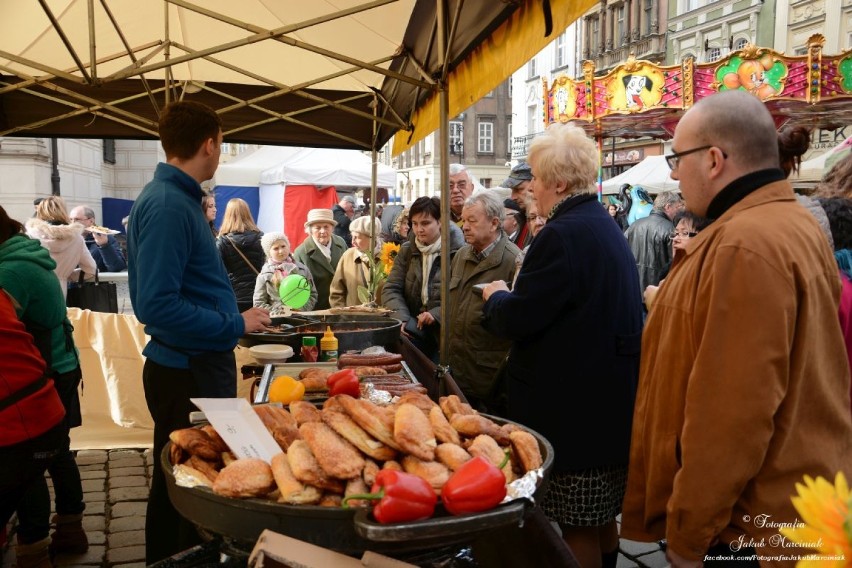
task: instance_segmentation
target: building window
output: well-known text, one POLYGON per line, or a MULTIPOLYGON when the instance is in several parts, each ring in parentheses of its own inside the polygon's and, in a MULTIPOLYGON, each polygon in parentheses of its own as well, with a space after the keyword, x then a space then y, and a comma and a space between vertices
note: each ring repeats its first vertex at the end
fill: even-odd
POLYGON ((492 178, 480 178, 480 183, 487 189, 491 188, 492 186, 492 178))
POLYGON ((684 0, 684 5, 685 3, 684 10, 686 11, 690 11, 694 10, 698 8, 699 1, 697 0, 684 0))
POLYGON ((529 106, 527 113, 527 134, 534 134, 538 133, 540 129, 539 124, 537 106, 529 106))
POLYGON ((538 76, 536 68, 536 59, 534 58, 530 59, 527 65, 528 78, 534 78, 538 76))
POLYGON ((799 47, 795 48, 794 53, 795 56, 802 56, 807 55, 808 51, 808 47, 806 46, 802 46, 804 47, 799 47))
POLYGON ((510 121, 507 127, 507 155, 512 156, 513 138, 513 126, 510 121))
POLYGON ((450 127, 449 132, 449 145, 450 153, 454 155, 463 155, 463 123, 456 121, 448 123, 450 127))
POLYGON ((734 45, 734 49, 736 50, 740 50, 745 48, 748 43, 748 39, 744 38, 740 38, 735 41, 734 45))
POLYGON ((103 160, 105 163, 114 164, 116 163, 116 148, 114 139, 103 139, 103 160))
POLYGON ((652 24, 652 20, 653 0, 644 0, 644 4, 643 8, 644 14, 644 35, 651 35, 652 24))
POLYGON ((478 153, 488 154, 489 153, 493 153, 493 122, 480 121, 478 125, 478 153))
POLYGON ((426 157, 432 154, 434 150, 434 134, 430 133, 424 139, 425 151, 426 157))
POLYGON ((560 68, 567 65, 567 45, 566 32, 564 32, 558 36, 555 41, 555 68, 560 68))
POLYGON ((508 86, 507 84, 508 93, 508 97, 511 98, 513 94, 513 78, 511 75, 508 80, 508 86))
POLYGON ((721 56, 721 49, 718 47, 711 47, 706 51, 707 62, 714 62, 718 60, 721 56))
POLYGON ((623 39, 626 40, 625 27, 625 9, 624 4, 616 8, 616 28, 615 33, 614 42, 615 46, 623 44, 623 39))
POLYGON ((593 53, 597 53, 599 48, 600 43, 599 18, 593 18, 591 22, 591 42, 590 48, 593 53))

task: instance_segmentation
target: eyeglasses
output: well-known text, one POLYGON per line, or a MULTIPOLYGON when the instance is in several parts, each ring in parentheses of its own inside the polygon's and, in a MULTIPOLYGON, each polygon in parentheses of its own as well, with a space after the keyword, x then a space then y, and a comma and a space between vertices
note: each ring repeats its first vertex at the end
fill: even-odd
POLYGON ((77 217, 73 217, 69 219, 73 222, 83 223, 82 222, 88 219, 88 217, 82 217, 84 218, 77 217))
POLYGON ((530 222, 535 222, 539 219, 543 219, 543 217, 535 214, 527 216, 527 220, 530 222))
MULTIPOLYGON (((706 145, 687 150, 682 152, 674 152, 664 156, 667 164, 672 171, 676 170, 679 164, 680 159, 685 156, 697 152, 710 149, 714 147, 713 145, 706 145)), ((725 152, 720 150, 724 159, 729 158, 725 152)))
POLYGON ((686 238, 692 238, 697 236, 698 232, 680 231, 675 231, 670 232, 670 237, 673 239, 677 237, 686 238))

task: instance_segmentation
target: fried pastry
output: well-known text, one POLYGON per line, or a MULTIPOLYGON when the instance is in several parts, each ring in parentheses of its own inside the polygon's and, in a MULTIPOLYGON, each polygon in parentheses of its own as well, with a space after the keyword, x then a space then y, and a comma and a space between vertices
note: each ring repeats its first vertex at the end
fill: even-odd
POLYGON ((372 487, 373 483, 375 482, 375 478, 381 468, 376 462, 370 459, 365 459, 365 466, 362 475, 364 481, 368 487, 372 487))
POLYGON ((409 390, 398 396, 397 405, 404 404, 412 404, 420 409, 427 417, 433 408, 437 408, 440 412, 439 406, 433 401, 425 393, 413 390, 409 390))
POLYGON ((229 451, 228 446, 215 429, 211 424, 204 424, 200 429, 208 435, 211 439, 215 447, 220 454, 229 451))
POLYGON ((342 495, 333 493, 324 493, 318 505, 324 507, 338 508, 342 506, 342 495))
POLYGON ((478 414, 469 404, 462 402, 460 398, 456 395, 450 395, 448 396, 439 398, 439 404, 441 408, 448 420, 455 414, 462 414, 466 415, 471 414, 478 414))
POLYGON ((473 415, 455 414, 449 420, 451 426, 458 431, 461 435, 469 437, 475 437, 484 434, 492 437, 499 445, 508 445, 510 441, 508 434, 504 431, 492 421, 485 417, 478 414, 473 415))
POLYGON ((298 425, 301 426, 308 422, 321 422, 322 420, 319 411, 314 404, 303 400, 290 402, 290 412, 298 425))
POLYGON ((272 433, 277 428, 299 427, 297 423, 287 410, 275 405, 266 404, 253 406, 254 410, 266 427, 272 433))
POLYGON ((328 376, 334 372, 334 369, 329 369, 314 367, 310 367, 301 371, 299 375, 299 379, 305 387, 306 392, 328 391, 327 380, 328 376))
POLYGON ((521 430, 516 430, 509 434, 514 453, 520 463, 524 473, 540 468, 543 463, 543 461, 538 442, 534 436, 528 432, 521 430))
POLYGON ((231 451, 226 451, 221 454, 221 460, 225 467, 238 459, 231 451))
POLYGON ((394 418, 393 413, 368 401, 351 397, 347 395, 341 395, 337 397, 349 416, 362 428, 379 441, 396 450, 402 450, 394 438, 393 433, 394 418))
POLYGON ((451 426, 443 412, 438 405, 434 405, 429 412, 429 420, 435 434, 437 441, 446 443, 450 443, 460 445, 460 438, 458 432, 451 426))
POLYGON ((282 452, 274 456, 271 461, 271 470, 280 494, 276 501, 281 503, 298 504, 315 504, 321 499, 322 493, 318 488, 304 484, 295 478, 289 465, 288 459, 286 454, 282 452))
POLYGON ((382 469, 387 469, 399 471, 404 471, 402 464, 395 460, 386 460, 382 466, 382 469))
MULTIPOLYGON (((506 453, 490 435, 478 435, 472 442, 468 448, 468 452, 473 456, 479 456, 484 458, 497 467, 500 467, 506 457, 506 453)), ((515 479, 515 475, 512 469, 512 464, 510 459, 502 468, 507 484, 515 479)))
POLYGON ((341 411, 322 410, 322 420, 336 432, 366 455, 380 461, 384 461, 395 458, 397 452, 388 446, 376 440, 347 415, 341 406, 341 411))
MULTIPOLYGON (((370 489, 362 478, 358 477, 359 478, 352 479, 347 482, 344 494, 344 497, 357 494, 365 494, 370 492, 370 489)), ((368 506, 370 502, 369 500, 359 499, 355 499, 353 500, 347 501, 347 504, 354 507, 361 507, 368 506)))
POLYGON ((234 498, 240 498, 257 497, 265 495, 276 487, 271 468, 265 461, 255 458, 244 458, 236 461, 222 469, 212 487, 214 492, 221 495, 234 498))
POLYGON ((466 462, 473 458, 465 449, 458 445, 453 443, 442 443, 437 446, 435 453, 437 460, 447 466, 450 470, 455 471, 466 462))
POLYGON ((322 410, 325 411, 337 411, 345 414, 347 412, 340 402, 338 396, 334 396, 329 398, 323 403, 322 410))
POLYGON ((420 409, 412 404, 404 403, 397 408, 395 415, 393 436, 402 451, 425 461, 433 461, 435 457, 435 449, 437 442, 429 420, 420 409))
POLYGON ((181 447, 174 443, 172 443, 169 448, 169 460, 172 465, 177 465, 183 463, 187 459, 184 451, 181 447))
POLYGON ((365 464, 363 458, 356 448, 345 440, 326 424, 322 422, 306 422, 300 428, 301 437, 307 444, 322 469, 331 476, 340 479, 352 479, 360 476, 365 464))
POLYGON ((186 461, 186 465, 187 465, 200 472, 208 478, 211 483, 215 482, 219 473, 215 468, 213 464, 204 460, 197 456, 193 455, 186 461))
POLYGON ((449 478, 450 472, 448 468, 442 463, 435 461, 424 461, 410 455, 406 455, 402 461, 402 466, 404 471, 420 477, 428 482, 439 495, 440 490, 449 478))
POLYGON ((326 490, 338 493, 342 493, 344 489, 343 482, 330 476, 322 469, 307 443, 300 439, 293 442, 287 452, 288 463, 295 478, 303 483, 317 487, 326 490))
POLYGON ((173 431, 169 437, 172 442, 189 453, 211 461, 219 459, 219 454, 215 444, 207 434, 201 430, 196 428, 186 428, 173 431))
POLYGON ((283 451, 287 451, 294 440, 301 438, 298 428, 295 426, 287 426, 285 427, 278 427, 271 432, 273 438, 283 451))

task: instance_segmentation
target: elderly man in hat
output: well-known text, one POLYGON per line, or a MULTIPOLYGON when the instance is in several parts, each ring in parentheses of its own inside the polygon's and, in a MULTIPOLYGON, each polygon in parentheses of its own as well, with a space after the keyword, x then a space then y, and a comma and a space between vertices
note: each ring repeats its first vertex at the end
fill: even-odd
POLYGON ((313 278, 317 294, 317 301, 315 307, 318 310, 330 308, 329 295, 331 282, 336 270, 337 265, 347 248, 345 240, 332 233, 337 224, 330 209, 312 209, 308 213, 305 229, 308 236, 293 253, 294 259, 307 267, 313 278))
POLYGON ((531 238, 529 227, 526 221, 526 198, 532 178, 531 169, 528 163, 522 162, 515 166, 511 171, 509 176, 500 186, 511 190, 511 194, 510 199, 517 204, 519 215, 517 215, 519 228, 517 234, 511 240, 521 249, 528 245, 531 238))

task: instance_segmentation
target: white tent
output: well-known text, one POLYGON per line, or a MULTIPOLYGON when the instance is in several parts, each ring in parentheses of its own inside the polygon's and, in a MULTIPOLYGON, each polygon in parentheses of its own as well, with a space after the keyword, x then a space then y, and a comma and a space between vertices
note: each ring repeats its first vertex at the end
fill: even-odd
POLYGON ((791 181, 814 182, 819 182, 826 172, 825 166, 828 159, 837 152, 852 146, 852 136, 840 144, 816 157, 801 163, 798 175, 791 173, 791 181))
POLYGON ((639 185, 649 193, 654 194, 666 191, 679 190, 678 182, 670 177, 671 170, 666 163, 664 156, 658 156, 649 156, 636 165, 617 176, 603 182, 603 194, 617 194, 622 184, 639 185))

